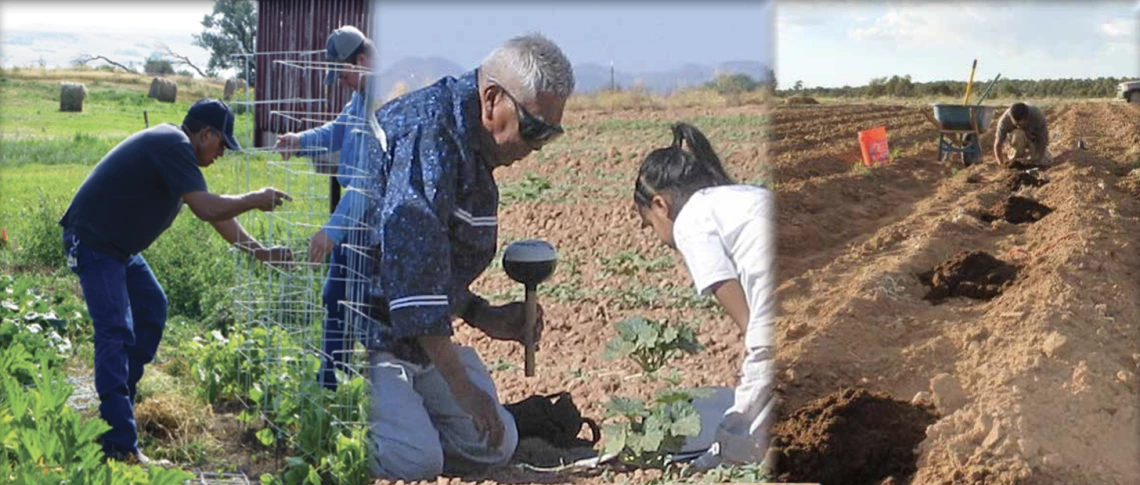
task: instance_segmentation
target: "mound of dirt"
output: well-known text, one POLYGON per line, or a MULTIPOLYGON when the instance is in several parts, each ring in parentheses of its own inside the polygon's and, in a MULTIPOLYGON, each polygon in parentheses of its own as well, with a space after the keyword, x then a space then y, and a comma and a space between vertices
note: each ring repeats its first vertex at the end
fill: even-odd
POLYGON ((779 480, 783 482, 818 482, 824 485, 853 484, 906 483, 916 470, 915 448, 926 438, 925 429, 937 419, 933 410, 893 399, 882 393, 873 393, 860 389, 845 389, 808 403, 775 426, 774 444, 778 458, 779 480))
POLYGON ((1033 223, 1041 219, 1053 211, 1053 209, 1034 200, 1028 198, 1017 196, 1011 196, 1000 205, 987 214, 982 214, 981 219, 986 222, 992 222, 998 220, 1004 220, 1013 224, 1033 223))
POLYGON ((818 105, 819 103, 816 99, 811 97, 805 96, 793 96, 784 99, 784 105, 818 105))
POLYGON ((948 298, 957 296, 983 300, 989 300, 1001 293, 1003 289, 1017 277, 1017 268, 1002 261, 985 252, 974 251, 960 253, 951 259, 940 264, 932 270, 918 275, 922 283, 932 288, 923 298, 936 302, 948 298))
POLYGON ((1038 170, 1028 170, 1016 172, 1007 177, 1004 185, 1010 190, 1015 192, 1026 186, 1033 187, 1041 187, 1049 182, 1049 178, 1038 170))

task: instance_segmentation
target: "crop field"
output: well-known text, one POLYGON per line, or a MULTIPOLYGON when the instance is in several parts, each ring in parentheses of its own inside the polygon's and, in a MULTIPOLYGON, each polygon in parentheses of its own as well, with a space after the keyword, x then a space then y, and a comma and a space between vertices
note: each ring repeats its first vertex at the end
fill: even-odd
MULTIPOLYGON (((1105 102, 1056 102, 1047 107, 1056 165, 1030 172, 995 166, 991 152, 992 132, 982 138, 984 163, 967 168, 937 159, 937 133, 914 104, 832 102, 794 107, 704 93, 662 99, 632 95, 572 99, 565 114, 566 137, 495 175, 500 187, 499 246, 528 237, 546 239, 558 249, 558 269, 538 290, 546 321, 535 377, 524 376, 522 346, 488 340, 477 330, 456 323, 456 341, 477 349, 493 375, 502 403, 567 390, 585 416, 598 420, 621 465, 552 473, 512 466, 481 476, 445 477, 440 483, 812 482, 829 484, 1056 483, 1127 483, 1140 475, 1138 309, 1140 259, 1129 241, 1140 229, 1140 106, 1105 102), (736 179, 773 188, 778 195, 778 379, 785 405, 775 434, 779 476, 764 476, 754 467, 734 467, 696 475, 653 466, 668 441, 692 431, 692 419, 661 410, 693 388, 736 384, 744 338, 714 300, 697 296, 681 259, 641 227, 631 199, 636 170, 647 153, 671 142, 670 123, 686 120, 704 131, 736 179), (871 168, 860 165, 857 131, 886 126, 892 161, 871 168), (672 420, 657 438, 645 429, 646 415, 672 420), (980 273, 982 282, 946 286, 980 273)), ((358 378, 334 393, 304 387, 295 376, 315 371, 313 356, 299 353, 290 374, 269 378, 250 356, 293 339, 242 320, 233 305, 233 290, 252 269, 207 225, 185 212, 144 255, 170 298, 170 317, 156 363, 148 367, 136 408, 142 449, 153 458, 168 458, 193 474, 213 472, 282 483, 363 481, 363 432, 328 425, 329 414, 346 423, 364 419, 367 384, 358 378)), ((70 378, 77 426, 99 422, 97 407, 76 401, 91 394, 92 329, 76 279, 64 263, 57 220, 93 165, 120 140, 143 127, 143 109, 151 124, 180 121, 192 97, 170 105, 146 98, 145 86, 112 79, 91 86, 84 113, 58 112, 58 80, 6 72, 0 82, 0 223, 10 239, 0 251, 0 346, 10 350, 0 361, 0 376, 11 374, 0 403, 0 444, 4 439, 4 411, 17 395, 48 399, 18 386, 70 378), (9 355, 16 344, 54 359, 45 366, 9 355)), ((249 158, 230 156, 203 170, 212 191, 233 194, 276 183, 267 154, 249 158)), ((523 287, 506 276, 497 259, 471 289, 498 304, 523 298, 523 287)), ((586 455, 528 440, 521 443, 514 462, 549 467, 586 455)), ((273 240, 269 216, 259 213, 242 220, 254 236, 273 240)), ((6 450, 10 462, 39 473, 44 464, 20 462, 29 456, 6 450)), ((247 140, 247 117, 237 117, 238 140, 247 140)), ((286 240, 297 255, 306 253, 306 240, 286 240)), ((199 87, 202 93, 220 97, 221 85, 199 87)))

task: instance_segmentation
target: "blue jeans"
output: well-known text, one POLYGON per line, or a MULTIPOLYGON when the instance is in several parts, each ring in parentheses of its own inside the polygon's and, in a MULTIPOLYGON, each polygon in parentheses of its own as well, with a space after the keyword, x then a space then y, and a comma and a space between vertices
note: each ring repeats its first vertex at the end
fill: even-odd
POLYGON ((347 269, 349 264, 359 265, 359 257, 354 253, 350 261, 350 250, 338 243, 331 252, 329 272, 323 288, 322 299, 327 315, 324 321, 322 344, 323 359, 319 375, 321 386, 334 391, 337 386, 335 370, 349 371, 349 359, 353 350, 355 334, 363 330, 359 311, 365 311, 361 304, 366 301, 367 284, 361 275, 367 273, 367 268, 354 268, 351 272, 347 269), (347 310, 341 303, 351 301, 358 311, 347 310), (350 282, 353 291, 349 294, 350 282))
POLYGON ((95 386, 101 402, 99 407, 100 415, 112 428, 102 436, 103 451, 110 457, 119 458, 139 451, 133 408, 138 383, 143 374, 145 365, 153 361, 164 330, 167 313, 167 299, 159 283, 141 255, 131 255, 126 262, 87 247, 67 228, 62 236, 69 267, 78 277, 94 327, 94 372, 95 386))

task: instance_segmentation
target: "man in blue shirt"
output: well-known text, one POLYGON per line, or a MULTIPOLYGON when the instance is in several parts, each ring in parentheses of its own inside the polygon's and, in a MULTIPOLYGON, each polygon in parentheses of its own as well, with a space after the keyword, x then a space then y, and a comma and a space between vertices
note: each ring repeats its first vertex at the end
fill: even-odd
POLYGON ((323 336, 323 359, 320 375, 322 385, 330 389, 336 389, 335 368, 344 369, 349 354, 346 348, 353 344, 350 336, 358 325, 350 325, 357 313, 345 311, 342 301, 364 302, 366 295, 362 258, 350 248, 364 246, 363 216, 366 196, 357 186, 369 177, 362 165, 364 158, 359 138, 371 135, 366 116, 373 115, 378 107, 374 98, 375 89, 365 72, 373 66, 373 43, 354 27, 344 26, 331 33, 326 42, 326 61, 357 66, 353 69, 331 69, 324 82, 330 86, 337 81, 353 90, 351 99, 335 120, 318 127, 299 133, 288 133, 278 137, 276 147, 286 160, 296 152, 304 156, 316 156, 326 149, 330 153, 340 152, 336 179, 345 192, 329 220, 310 240, 309 261, 318 264, 331 252, 330 265, 322 296, 326 311, 323 336))
POLYGON ((241 150, 233 136, 234 116, 229 107, 216 99, 202 99, 191 106, 181 125, 162 124, 128 137, 96 164, 75 195, 60 222, 68 266, 78 277, 94 327, 94 374, 96 390, 100 398, 100 415, 112 428, 101 437, 104 451, 109 458, 124 459, 132 456, 145 465, 150 461, 139 451, 133 410, 135 394, 146 364, 152 362, 165 328, 167 297, 141 254, 171 225, 185 203, 198 218, 209 222, 223 238, 264 262, 289 265, 293 254, 285 247, 266 248, 247 234, 234 217, 250 210, 272 211, 291 196, 270 187, 236 197, 209 193, 200 168, 209 166, 228 149, 241 150))
POLYGON ((538 34, 513 38, 491 53, 480 67, 457 78, 448 77, 387 103, 379 112, 380 136, 367 139, 374 178, 369 218, 376 247, 376 265, 372 274, 370 309, 374 318, 367 341, 373 394, 372 405, 373 474, 381 478, 412 480, 433 479, 441 473, 468 473, 508 463, 519 440, 513 418, 500 403, 491 376, 475 351, 452 342, 452 318, 458 316, 493 339, 523 342, 524 311, 521 301, 496 307, 467 289, 496 255, 499 194, 492 170, 514 163, 560 136, 563 108, 575 85, 571 65, 557 45, 538 34))

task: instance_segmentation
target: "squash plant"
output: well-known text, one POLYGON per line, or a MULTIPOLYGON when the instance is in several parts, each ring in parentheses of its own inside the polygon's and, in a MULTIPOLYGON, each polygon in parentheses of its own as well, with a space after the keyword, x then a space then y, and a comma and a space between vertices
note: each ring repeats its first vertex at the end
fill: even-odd
POLYGON ((699 435, 700 429, 700 416, 692 403, 694 399, 708 395, 712 391, 679 388, 679 379, 675 369, 667 376, 659 376, 660 370, 670 362, 687 354, 694 354, 703 349, 689 325, 672 323, 667 320, 650 320, 640 316, 634 316, 616 323, 617 336, 607 343, 604 357, 608 359, 627 358, 637 364, 642 371, 641 378, 651 381, 664 380, 665 388, 657 392, 652 401, 623 397, 611 397, 605 416, 603 450, 604 454, 617 454, 619 460, 628 464, 645 467, 665 467, 669 454, 679 451, 688 437, 699 435))

